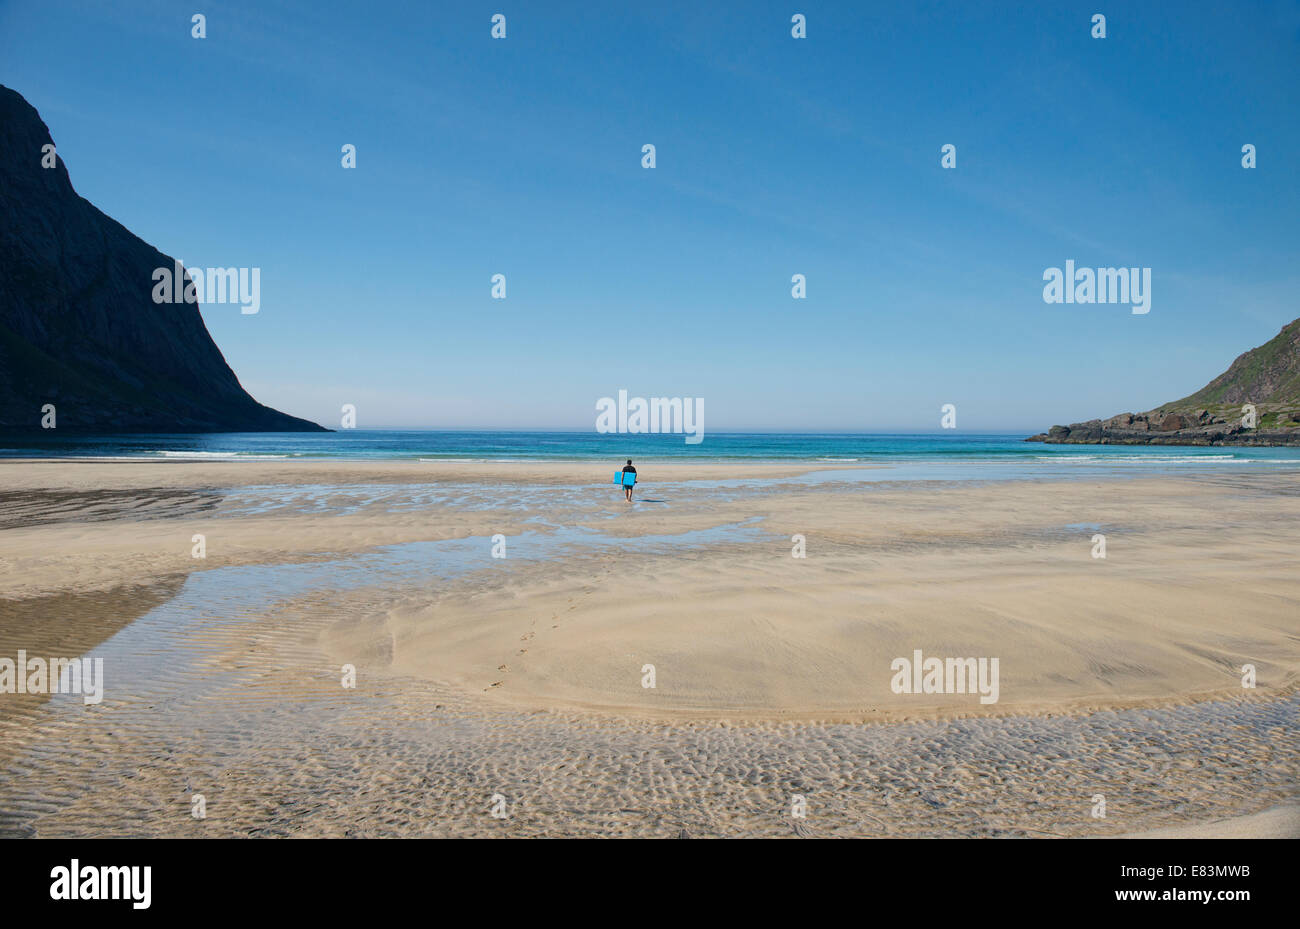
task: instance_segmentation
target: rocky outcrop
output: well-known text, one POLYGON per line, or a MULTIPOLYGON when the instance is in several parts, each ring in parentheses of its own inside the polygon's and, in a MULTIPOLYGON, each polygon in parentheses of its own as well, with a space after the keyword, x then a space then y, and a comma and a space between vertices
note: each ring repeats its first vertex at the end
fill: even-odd
POLYGON ((42 167, 44 147, 54 142, 36 110, 14 91, 0 85, 0 432, 39 430, 45 404, 55 406, 58 433, 107 432, 325 431, 318 425, 258 404, 242 387, 209 334, 196 304, 153 302, 154 269, 174 267, 174 260, 137 237, 75 193, 61 156, 52 167, 42 167))
POLYGON ((1239 356, 1227 370, 1193 395, 1144 413, 1125 413, 1103 420, 1055 426, 1026 440, 1060 444, 1240 445, 1300 445, 1300 318, 1285 326, 1276 338, 1239 356))

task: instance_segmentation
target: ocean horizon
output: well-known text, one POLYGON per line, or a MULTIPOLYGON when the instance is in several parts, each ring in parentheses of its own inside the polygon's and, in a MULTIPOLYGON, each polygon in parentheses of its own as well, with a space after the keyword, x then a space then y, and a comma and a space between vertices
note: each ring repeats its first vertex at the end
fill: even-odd
POLYGON ((0 448, 0 458, 191 461, 259 461, 282 460, 356 461, 398 460, 436 462, 609 462, 620 466, 627 457, 639 462, 787 463, 845 468, 867 480, 902 479, 1004 479, 1075 476, 1085 477, 1116 470, 1127 474, 1252 465, 1291 470, 1300 465, 1300 451, 1290 447, 1106 445, 1051 445, 1027 441, 1020 433, 801 433, 713 432, 697 445, 686 444, 680 435, 604 435, 592 432, 374 429, 316 433, 149 434, 9 437, 0 448))

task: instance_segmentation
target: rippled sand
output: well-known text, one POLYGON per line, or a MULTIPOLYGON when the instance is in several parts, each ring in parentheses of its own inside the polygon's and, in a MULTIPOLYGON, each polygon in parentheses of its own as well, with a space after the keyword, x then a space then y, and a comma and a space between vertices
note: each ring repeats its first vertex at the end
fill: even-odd
MULTIPOLYGON (((18 498, 0 497, 0 593, 0 650, 104 657, 109 690, 98 707, 68 696, 0 700, 0 835, 1115 835, 1209 824, 1295 800, 1299 761, 1296 547, 1300 481, 1282 474, 955 486, 872 486, 800 479, 797 469, 755 470, 752 483, 679 470, 629 510, 575 476, 509 473, 510 489, 453 471, 251 469, 235 480, 229 467, 113 466, 96 488, 93 465, 53 466, 18 498), (988 708, 966 696, 904 698, 889 692, 888 660, 917 646, 934 655, 1001 654, 1002 701, 988 708), (1087 555, 1094 531, 1106 531, 1112 551, 1101 565, 1087 555), (1259 665, 1259 689, 1240 689, 1242 662, 1259 665), (809 559, 790 559, 791 533, 807 534, 809 559), (188 557, 192 532, 206 533, 208 559, 188 557), (492 560, 490 535, 505 534, 510 557, 492 560), (644 662, 657 664, 658 687, 639 686, 644 662), (357 666, 357 688, 340 686, 341 664, 357 666), (204 795, 206 819, 190 816, 193 795, 204 795), (790 816, 797 796, 807 803, 807 819, 790 816), (77 493, 94 502, 80 519, 77 493)), ((1272 817, 1269 828, 1293 831, 1294 819, 1272 817)))
POLYGON ((192 694, 185 674, 169 675, 129 704, 102 711, 53 713, 19 740, 26 746, 11 759, 0 819, 0 835, 241 836, 677 836, 1032 836, 1102 836, 1214 819, 1293 798, 1300 767, 1295 741, 1300 699, 1215 701, 1180 707, 1100 712, 1081 717, 998 718, 877 725, 654 723, 545 712, 524 713, 490 707, 419 681, 385 679, 342 692, 331 668, 318 666, 308 681, 288 645, 303 630, 288 622, 271 637, 246 625, 192 645, 195 664, 221 680, 192 694), (195 793, 206 798, 206 820, 189 816, 195 793), (490 816, 494 795, 504 798, 505 820, 490 816), (798 795, 806 799, 806 819, 789 815, 798 795), (1093 818, 1097 794, 1106 798, 1106 818, 1093 818), (210 657, 246 638, 230 655, 210 657))

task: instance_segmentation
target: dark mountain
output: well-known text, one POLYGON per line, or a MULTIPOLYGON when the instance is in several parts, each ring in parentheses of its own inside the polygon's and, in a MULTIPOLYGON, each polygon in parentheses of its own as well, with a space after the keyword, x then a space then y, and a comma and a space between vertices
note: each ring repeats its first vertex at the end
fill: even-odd
POLYGON ((1026 440, 1074 444, 1262 445, 1300 445, 1300 318, 1286 325, 1274 339, 1239 356, 1224 373, 1190 396, 1167 403, 1143 414, 1126 413, 1106 419, 1053 427, 1047 432, 1026 440), (1247 404, 1254 405, 1256 413, 1254 428, 1245 421, 1247 404))
POLYGON ((324 431, 320 426, 259 404, 242 387, 206 329, 196 303, 154 303, 154 269, 174 267, 174 261, 98 210, 74 191, 61 156, 53 168, 42 167, 43 146, 54 144, 37 111, 19 94, 0 85, 0 432, 39 429, 44 404, 55 404, 58 433, 111 432, 324 431))

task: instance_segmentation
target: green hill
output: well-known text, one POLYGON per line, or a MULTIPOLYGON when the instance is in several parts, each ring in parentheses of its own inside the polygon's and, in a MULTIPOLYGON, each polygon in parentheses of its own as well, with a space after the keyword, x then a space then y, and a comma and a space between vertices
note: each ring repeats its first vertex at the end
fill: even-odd
POLYGON ((1125 413, 1106 419, 1053 427, 1047 432, 1026 440, 1071 444, 1259 445, 1300 445, 1300 318, 1286 325, 1272 340, 1239 356, 1225 372, 1194 393, 1144 413, 1125 413), (1247 404, 1255 408, 1255 423, 1251 426, 1247 404))

